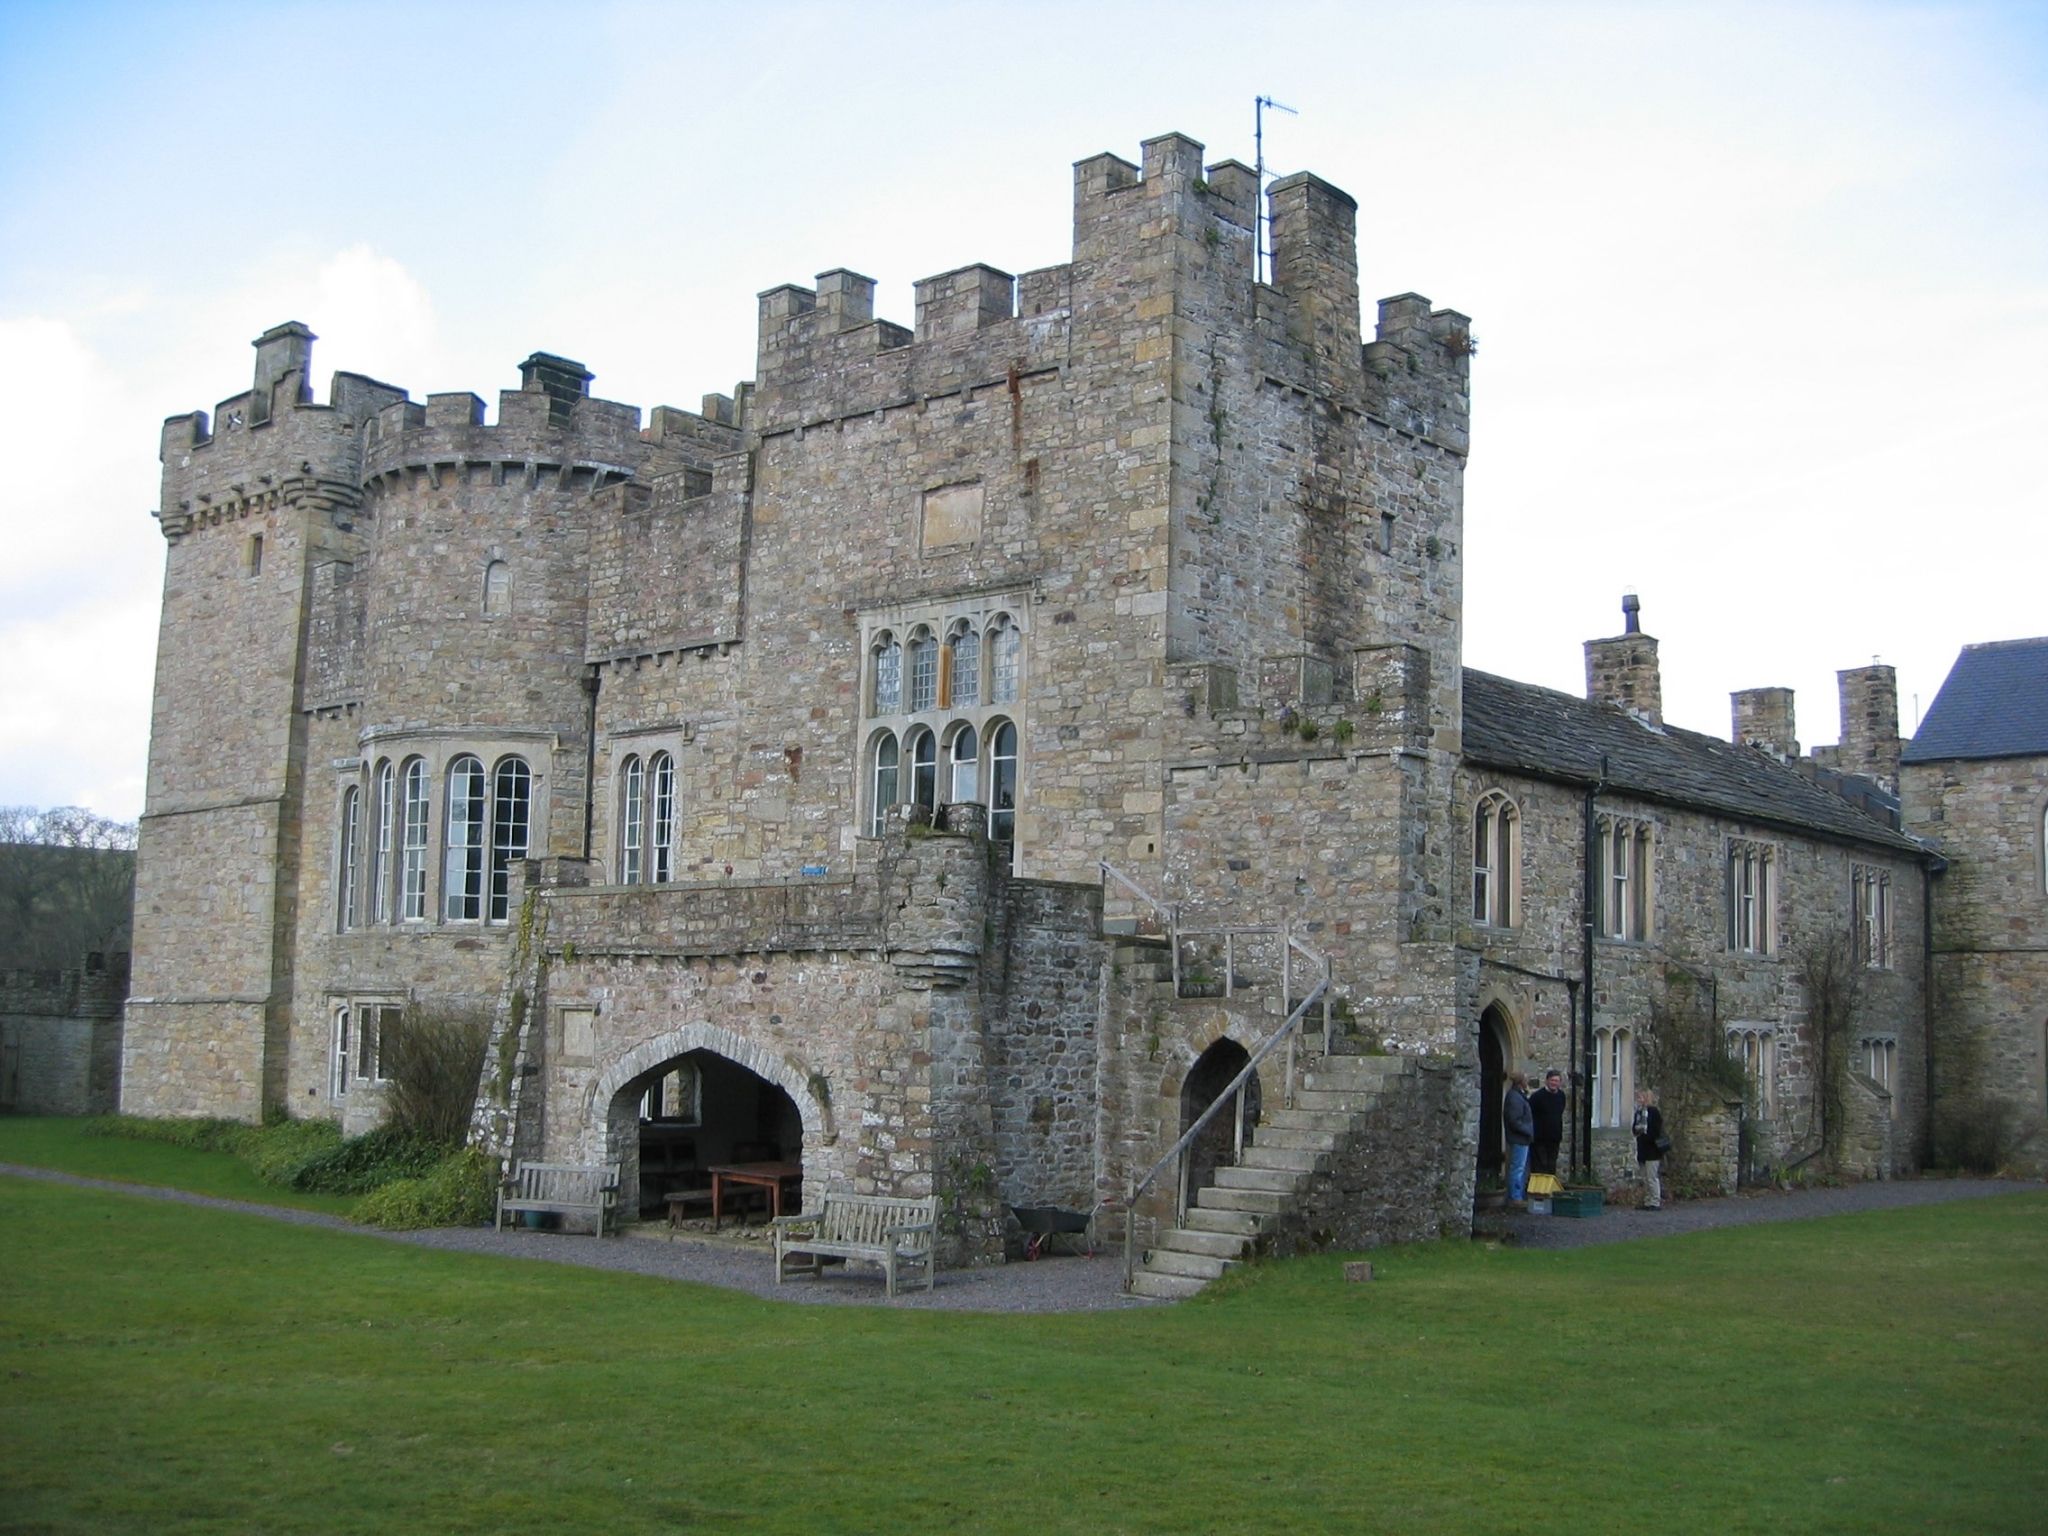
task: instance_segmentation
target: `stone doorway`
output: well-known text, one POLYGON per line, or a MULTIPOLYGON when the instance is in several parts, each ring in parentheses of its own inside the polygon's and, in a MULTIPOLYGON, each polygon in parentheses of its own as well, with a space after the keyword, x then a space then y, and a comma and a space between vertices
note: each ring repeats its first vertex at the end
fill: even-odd
MULTIPOLYGON (((1181 1090, 1180 1134, 1185 1134, 1251 1059, 1245 1047, 1227 1038, 1214 1042, 1191 1067, 1181 1090)), ((1232 1112, 1226 1107, 1208 1123, 1190 1146, 1183 1160, 1182 1204, 1195 1192, 1213 1183, 1216 1169, 1236 1164, 1239 1139, 1232 1112)), ((1251 1146, 1261 1106, 1259 1075, 1255 1071, 1245 1085, 1241 1105, 1242 1146, 1251 1146)))
POLYGON ((1505 1158, 1502 1105, 1510 1054, 1508 1021, 1497 1003, 1486 1008, 1479 1023, 1478 1040, 1480 1109, 1476 1169, 1480 1181, 1505 1181, 1505 1158))
MULTIPOLYGON (((609 1145, 621 1163, 619 1210, 648 1219, 665 1218, 670 1192, 710 1189, 710 1168, 717 1165, 803 1161, 803 1123, 798 1107, 787 1091, 739 1063, 708 1049, 695 1049, 670 1058, 626 1082, 611 1098, 607 1118, 609 1145)), ((738 1196, 742 1209, 755 1202, 750 1190, 738 1196)), ((785 1196, 785 1210, 800 1209, 785 1196)))

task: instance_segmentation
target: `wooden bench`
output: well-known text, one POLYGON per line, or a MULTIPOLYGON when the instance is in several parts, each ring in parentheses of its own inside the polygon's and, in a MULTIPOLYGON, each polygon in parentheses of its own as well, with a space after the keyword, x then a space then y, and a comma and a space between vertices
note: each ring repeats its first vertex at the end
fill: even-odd
POLYGON ((773 1220, 777 1285, 787 1273, 821 1274, 824 1261, 860 1259, 881 1264, 888 1297, 895 1297, 899 1267, 923 1265, 927 1291, 933 1285, 933 1251, 938 1203, 936 1197, 913 1199, 826 1192, 818 1208, 798 1216, 780 1217, 773 1220), (810 1264, 786 1270, 786 1260, 809 1258, 810 1264))
POLYGON ((496 1205, 496 1229, 502 1231, 507 1213, 540 1212, 561 1215, 590 1215, 594 1220, 598 1237, 604 1236, 606 1218, 614 1209, 619 1183, 618 1164, 595 1166, 521 1161, 501 1180, 496 1205))

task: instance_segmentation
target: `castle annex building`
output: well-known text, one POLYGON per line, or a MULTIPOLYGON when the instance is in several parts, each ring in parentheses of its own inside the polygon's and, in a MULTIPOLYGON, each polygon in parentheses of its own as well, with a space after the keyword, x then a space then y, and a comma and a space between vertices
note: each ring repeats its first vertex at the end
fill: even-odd
POLYGON ((1138 1196, 1152 1289, 1188 1290, 1247 1250, 1426 1236, 1461 1225, 1499 1152, 1498 1077, 1514 1067, 1576 1067, 1574 1156, 1619 1171, 1647 1033, 1660 1016, 1705 1020, 1752 1064, 1755 1093, 1702 1106, 1688 1153, 1711 1181, 1822 1150, 1881 1176, 1925 1151, 1928 858, 1881 785, 1883 730, 1824 772, 1760 724, 1737 746, 1662 722, 1654 641, 1636 626, 1588 646, 1588 700, 1464 670, 1460 634, 1471 330, 1465 316, 1403 293, 1361 331, 1353 199, 1306 173, 1271 185, 1272 282, 1254 281, 1255 176, 1173 134, 1075 166, 1072 261, 1021 275, 975 265, 917 282, 912 327, 875 317, 872 280, 844 268, 761 294, 756 377, 693 411, 599 400, 578 363, 535 352, 495 405, 341 374, 314 400, 309 330, 286 324, 258 339, 252 390, 164 426, 165 597, 122 1078, 126 1110, 254 1116, 274 1106, 366 1128, 382 1114, 381 1040, 415 1007, 492 1013, 476 1134, 502 1153, 624 1165, 624 1203, 650 1206, 715 1162, 789 1161, 806 1187, 942 1197, 947 1260, 1000 1258, 1010 1206, 1110 1213, 1262 1048, 1242 1099, 1138 1196), (1848 1098, 1817 1087, 1843 1060, 1809 1019, 1807 960, 1849 934, 1861 978, 1848 1098))

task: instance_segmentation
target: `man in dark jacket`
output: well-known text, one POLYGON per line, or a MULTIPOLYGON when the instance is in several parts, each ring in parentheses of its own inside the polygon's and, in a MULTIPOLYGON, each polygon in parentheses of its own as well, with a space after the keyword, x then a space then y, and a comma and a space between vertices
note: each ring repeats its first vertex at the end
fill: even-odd
POLYGON ((1511 1205, 1524 1203, 1534 1127, 1525 1074, 1516 1070, 1511 1074, 1503 1106, 1503 1122, 1508 1154, 1508 1198, 1511 1205))
POLYGON ((1534 1128, 1530 1168, 1533 1174, 1555 1175, 1559 1151, 1563 1137, 1567 1099, 1562 1087, 1562 1074, 1554 1068, 1545 1074, 1543 1087, 1529 1096, 1534 1128))

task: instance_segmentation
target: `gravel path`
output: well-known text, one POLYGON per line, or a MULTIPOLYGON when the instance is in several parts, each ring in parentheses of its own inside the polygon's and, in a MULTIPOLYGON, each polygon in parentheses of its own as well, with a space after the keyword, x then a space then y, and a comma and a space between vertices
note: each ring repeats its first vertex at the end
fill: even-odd
MULTIPOLYGON (((464 1227, 392 1234, 319 1212, 202 1196, 172 1189, 96 1179, 0 1162, 0 1174, 238 1212, 429 1248, 583 1266, 706 1284, 797 1304, 870 1305, 996 1312, 1051 1313, 1145 1307, 1164 1303, 1121 1295, 1122 1260, 1116 1248, 1092 1258, 1062 1256, 972 1270, 938 1272, 933 1290, 905 1289, 893 1303, 886 1300, 879 1268, 850 1265, 823 1278, 773 1285, 771 1253, 763 1244, 681 1236, 600 1240, 584 1236, 464 1227)), ((1786 1193, 1768 1191, 1722 1199, 1667 1202, 1660 1213, 1613 1207, 1594 1219, 1574 1219, 1500 1212, 1486 1219, 1483 1229, 1530 1248, 1570 1248, 1760 1222, 1813 1219, 1846 1213, 2043 1190, 2048 1183, 1983 1179, 1929 1179, 1880 1182, 1786 1193)))
POLYGON ((600 1239, 589 1236, 519 1231, 499 1233, 487 1227, 387 1232, 325 1213, 197 1195, 173 1189, 95 1179, 32 1167, 0 1163, 1 1174, 257 1215, 298 1225, 328 1228, 432 1249, 478 1253, 626 1272, 705 1284, 798 1304, 855 1304, 994 1312, 1055 1313, 1157 1306, 1162 1302, 1122 1295, 1122 1249, 1106 1249, 1095 1258, 1056 1256, 1034 1262, 937 1272, 932 1290, 903 1286, 894 1302, 887 1300, 879 1267, 849 1264, 816 1279, 794 1279, 779 1287, 774 1284, 772 1252, 764 1243, 659 1236, 600 1239))
POLYGON ((1764 1190, 1723 1198, 1676 1201, 1667 1196, 1662 1209, 1654 1212, 1611 1206, 1596 1218, 1582 1219, 1497 1212, 1489 1221, 1490 1230, 1503 1231, 1517 1246, 1551 1249, 1572 1248, 1738 1225, 1821 1218, 1841 1214, 2043 1190, 2048 1184, 2034 1181, 1932 1178, 1871 1182, 1790 1192, 1764 1190))

